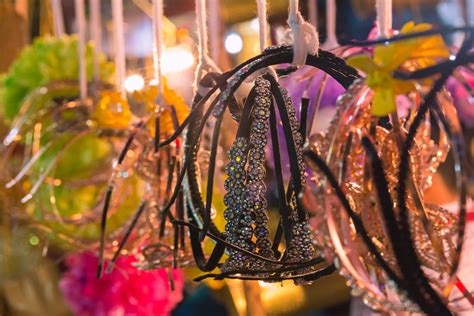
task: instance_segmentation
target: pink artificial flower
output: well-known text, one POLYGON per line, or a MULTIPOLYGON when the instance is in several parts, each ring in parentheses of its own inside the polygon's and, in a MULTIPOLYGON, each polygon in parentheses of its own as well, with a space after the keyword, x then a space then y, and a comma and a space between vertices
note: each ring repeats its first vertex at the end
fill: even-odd
POLYGON ((132 264, 137 260, 132 256, 123 256, 117 260, 114 270, 109 274, 105 273, 99 280, 96 275, 98 259, 91 251, 68 256, 66 262, 68 269, 64 274, 60 282, 60 287, 74 314, 78 316, 129 316, 168 315, 183 298, 184 278, 182 270, 172 270, 174 285, 174 291, 171 290, 167 271, 163 269, 148 271, 139 270, 132 264))

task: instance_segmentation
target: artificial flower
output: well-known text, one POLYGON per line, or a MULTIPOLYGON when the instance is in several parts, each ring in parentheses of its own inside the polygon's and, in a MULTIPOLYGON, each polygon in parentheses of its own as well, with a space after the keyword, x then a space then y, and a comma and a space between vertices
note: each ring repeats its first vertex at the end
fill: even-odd
MULTIPOLYGON (((48 36, 36 39, 33 44, 23 49, 20 55, 11 66, 6 74, 1 78, 0 87, 1 92, 0 107, 7 118, 11 119, 16 115, 25 97, 38 87, 46 85, 52 81, 65 80, 78 80, 79 74, 78 43, 77 36, 68 36, 66 35, 59 38, 48 36)), ((103 82, 112 83, 114 69, 113 64, 106 62, 105 55, 99 55, 100 78, 103 82)), ((88 80, 92 79, 94 71, 93 60, 93 45, 89 42, 86 47, 86 61, 88 80)))
POLYGON ((106 92, 101 92, 101 96, 99 102, 95 107, 92 116, 100 128, 123 129, 128 128, 131 120, 132 116, 128 102, 122 97, 120 92, 116 91, 108 91, 106 92))
POLYGON ((114 269, 111 273, 103 275, 99 280, 96 275, 98 259, 91 251, 68 256, 66 262, 68 269, 64 274, 60 282, 60 287, 74 314, 84 316, 119 316, 132 315, 136 316, 163 315, 170 315, 175 306, 183 299, 184 278, 182 271, 176 269, 171 271, 174 288, 172 290, 167 270, 162 269, 147 271, 139 270, 132 264, 137 260, 132 256, 123 256, 118 258, 114 269))
MULTIPOLYGON (((415 89, 415 82, 412 80, 408 81, 395 79, 392 74, 397 69, 404 68, 412 71, 430 66, 436 63, 437 59, 449 57, 449 50, 440 35, 432 35, 434 36, 420 37, 399 41, 393 42, 387 45, 378 45, 374 50, 373 59, 366 55, 358 55, 351 57, 347 60, 348 64, 359 69, 367 75, 366 80, 367 86, 371 88, 374 92, 374 97, 371 109, 372 114, 379 116, 384 116, 396 111, 396 96, 407 93, 415 89)), ((430 24, 421 24, 415 25, 414 22, 409 22, 401 29, 400 34, 406 34, 426 31, 432 28, 430 24)))
MULTIPOLYGON (((163 78, 163 98, 164 104, 174 107, 179 123, 181 123, 189 113, 189 108, 182 97, 177 94, 176 91, 169 87, 165 78, 163 78)), ((153 85, 145 89, 134 91, 133 96, 134 100, 145 104, 148 113, 153 113, 155 109, 156 100, 158 96, 158 91, 157 86, 153 85)), ((160 120, 160 131, 164 134, 172 132, 174 129, 172 117, 168 109, 166 109, 161 113, 160 120)), ((155 130, 155 120, 149 120, 148 125, 151 134, 154 136, 155 130)))

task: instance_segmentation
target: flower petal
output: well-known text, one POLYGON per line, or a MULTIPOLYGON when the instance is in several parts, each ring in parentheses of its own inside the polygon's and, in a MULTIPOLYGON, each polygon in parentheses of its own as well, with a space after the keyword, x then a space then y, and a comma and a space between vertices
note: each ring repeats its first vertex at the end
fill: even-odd
POLYGON ((401 34, 404 34, 413 32, 415 25, 414 21, 409 21, 404 25, 400 31, 401 34))
POLYGON ((358 69, 359 70, 367 74, 370 74, 377 70, 377 66, 374 62, 369 56, 365 55, 356 55, 347 59, 347 64, 358 69))
POLYGON ((415 89, 415 85, 413 81, 409 81, 392 79, 390 85, 391 83, 392 90, 395 96, 396 95, 406 94, 415 89))
POLYGON ((396 108, 395 96, 391 88, 387 88, 383 87, 384 88, 374 89, 374 97, 372 102, 371 113, 377 116, 385 116, 391 113, 395 112, 396 108))

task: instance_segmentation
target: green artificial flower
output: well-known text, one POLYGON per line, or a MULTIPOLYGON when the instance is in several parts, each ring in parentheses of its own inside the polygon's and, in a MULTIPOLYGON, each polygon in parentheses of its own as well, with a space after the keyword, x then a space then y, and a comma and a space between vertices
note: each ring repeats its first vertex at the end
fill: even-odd
MULTIPOLYGON (((61 117, 53 116, 48 110, 57 107, 57 100, 74 100, 78 98, 79 88, 77 83, 79 75, 78 42, 76 36, 64 36, 60 38, 47 37, 36 39, 34 43, 23 50, 8 72, 0 76, 0 112, 9 120, 20 117, 27 121, 41 123, 43 134, 39 145, 49 147, 31 167, 26 178, 20 184, 25 192, 29 192, 38 180, 41 184, 30 201, 25 207, 25 211, 34 227, 45 233, 52 243, 66 250, 82 246, 90 246, 96 243, 100 236, 100 222, 93 219, 99 218, 97 213, 108 185, 110 174, 111 162, 117 154, 116 143, 118 139, 99 136, 94 129, 83 134, 75 129, 61 131, 57 124, 67 126, 71 122, 85 122, 84 113, 73 109, 61 112, 61 117), (56 126, 58 133, 49 131, 51 126, 56 126), (75 220, 85 218, 78 224, 75 220), (64 222, 58 218, 69 219, 64 222), (46 171, 47 177, 42 179, 46 171)), ((143 189, 142 180, 136 175, 131 175, 125 179, 120 179, 123 190, 117 189, 114 206, 109 214, 108 225, 108 233, 113 232, 124 226, 140 202, 143 189)), ((113 83, 114 66, 101 55, 99 60, 101 81, 108 84, 113 83)), ((93 45, 88 43, 86 51, 88 81, 93 79, 93 45)), ((27 147, 32 145, 23 139, 32 125, 27 123, 21 127, 19 133, 22 138, 20 144, 27 147)), ((10 158, 11 164, 20 165, 23 157, 15 155, 10 158)))
MULTIPOLYGON (((7 119, 11 119, 18 113, 20 106, 27 95, 37 88, 45 85, 52 81, 65 80, 78 80, 79 74, 78 41, 75 35, 58 38, 49 36, 36 39, 33 44, 23 49, 20 55, 17 59, 11 66, 8 72, 0 78, 0 110, 7 119)), ((114 70, 114 67, 112 63, 107 62, 104 55, 99 55, 100 80, 107 83, 112 83, 114 70)), ((86 49, 86 56, 88 80, 91 80, 93 76, 93 43, 88 43, 86 49)))

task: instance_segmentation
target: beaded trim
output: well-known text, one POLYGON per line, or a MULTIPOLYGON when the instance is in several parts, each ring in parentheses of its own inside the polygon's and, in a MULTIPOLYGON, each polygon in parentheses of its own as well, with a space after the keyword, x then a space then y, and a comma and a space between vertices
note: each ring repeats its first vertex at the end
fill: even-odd
MULTIPOLYGON (((311 259, 315 254, 314 244, 312 238, 311 230, 309 225, 307 216, 305 211, 303 218, 299 218, 299 208, 297 204, 297 192, 293 192, 290 199, 291 215, 292 222, 291 232, 292 236, 291 243, 288 247, 287 255, 289 261, 302 261, 311 259)), ((283 97, 290 122, 290 126, 296 150, 296 155, 302 186, 306 183, 305 169, 306 165, 303 158, 303 138, 300 132, 300 124, 296 116, 296 113, 292 101, 285 88, 280 87, 280 91, 283 97)), ((294 188, 294 178, 290 183, 290 187, 294 188)))
MULTIPOLYGON (((225 195, 224 202, 227 208, 224 215, 227 222, 226 227, 227 241, 245 249, 257 253, 263 257, 274 258, 267 226, 268 218, 266 213, 267 203, 265 196, 266 192, 265 180, 265 153, 264 149, 267 143, 266 134, 269 129, 269 111, 272 101, 269 81, 259 77, 256 81, 256 95, 251 130, 250 143, 243 137, 237 137, 229 151, 229 162, 226 167, 227 179, 225 183, 225 189, 229 192, 225 195), (248 172, 244 171, 248 159, 248 172), (252 241, 255 236, 256 242, 252 241)), ((222 271, 230 271, 245 268, 257 269, 267 267, 264 263, 235 251, 229 249, 229 258, 223 266, 222 271)))
POLYGON ((212 112, 213 116, 217 117, 221 115, 225 109, 225 105, 231 94, 232 94, 236 87, 240 82, 243 76, 248 74, 250 69, 263 61, 263 58, 258 58, 239 69, 228 83, 226 87, 219 96, 218 102, 212 112))

